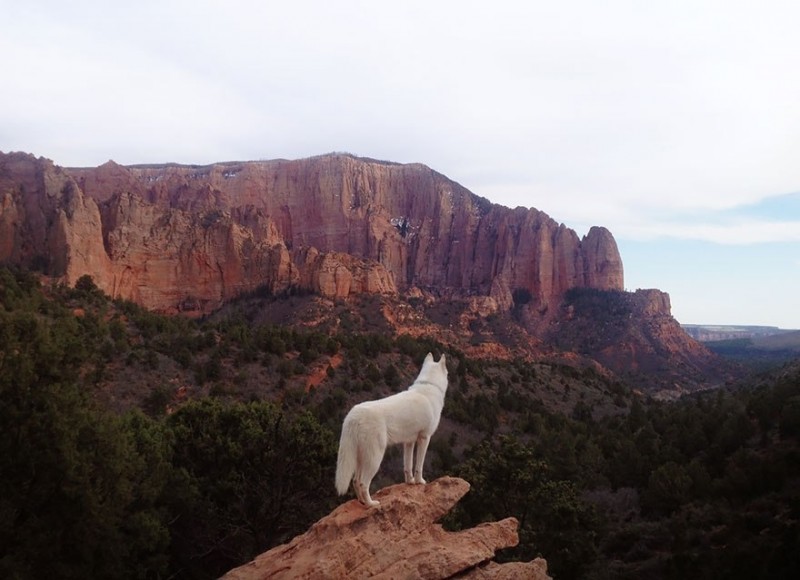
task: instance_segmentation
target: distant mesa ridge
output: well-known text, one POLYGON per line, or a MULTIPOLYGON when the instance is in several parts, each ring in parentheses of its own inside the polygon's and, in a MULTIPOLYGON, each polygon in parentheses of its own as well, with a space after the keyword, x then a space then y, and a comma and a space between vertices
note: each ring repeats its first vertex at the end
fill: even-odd
POLYGON ((707 342, 742 339, 748 339, 780 335, 798 331, 769 326, 747 325, 712 325, 690 324, 683 324, 682 327, 690 336, 702 342, 707 342))
POLYGON ((207 312, 245 291, 264 286, 275 293, 294 286, 337 299, 360 293, 403 293, 416 289, 452 296, 483 296, 491 309, 508 310, 514 305, 514 291, 525 290, 541 309, 555 304, 569 288, 624 289, 623 267, 614 238, 606 228, 594 227, 583 238, 537 209, 511 209, 493 204, 422 164, 405 165, 359 158, 346 154, 330 154, 306 159, 219 163, 205 166, 173 164, 122 166, 110 161, 96 168, 62 168, 45 159, 19 153, 0 154, 0 260, 36 265, 70 284, 86 273, 92 275, 97 285, 109 295, 133 300, 151 309, 167 312, 179 311, 188 301, 207 312))

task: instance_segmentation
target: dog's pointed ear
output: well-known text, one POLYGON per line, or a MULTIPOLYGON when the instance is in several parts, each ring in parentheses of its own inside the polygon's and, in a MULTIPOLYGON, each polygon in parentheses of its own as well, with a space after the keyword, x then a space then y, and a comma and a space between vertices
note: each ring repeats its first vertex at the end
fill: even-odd
POLYGON ((433 362, 433 357, 432 353, 429 352, 426 356, 424 362, 433 362))
POLYGON ((439 365, 442 366, 446 366, 445 355, 443 352, 439 361, 439 365))

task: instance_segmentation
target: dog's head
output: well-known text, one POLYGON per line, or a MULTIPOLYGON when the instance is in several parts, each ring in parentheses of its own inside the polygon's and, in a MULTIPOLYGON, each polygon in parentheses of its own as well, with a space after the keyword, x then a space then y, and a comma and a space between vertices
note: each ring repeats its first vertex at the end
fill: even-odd
POLYGON ((433 354, 429 352, 425 358, 419 378, 440 386, 443 390, 447 388, 448 371, 446 363, 446 359, 443 353, 438 362, 434 360, 433 354))

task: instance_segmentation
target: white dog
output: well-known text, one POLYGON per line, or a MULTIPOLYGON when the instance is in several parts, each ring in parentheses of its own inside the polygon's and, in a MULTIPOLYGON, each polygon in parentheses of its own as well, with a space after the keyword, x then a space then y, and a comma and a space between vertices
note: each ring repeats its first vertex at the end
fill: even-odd
POLYGON ((422 474, 424 461, 430 438, 437 428, 439 423, 447 387, 447 370, 444 353, 438 362, 434 362, 433 355, 428 353, 417 379, 407 390, 375 401, 369 401, 355 405, 345 417, 339 445, 336 475, 336 488, 340 496, 345 494, 353 480, 356 495, 364 505, 374 507, 380 503, 372 499, 369 490, 371 482, 379 468, 388 445, 402 443, 404 447, 404 474, 406 483, 426 484, 422 474), (412 470, 415 443, 416 447, 416 461, 412 470))

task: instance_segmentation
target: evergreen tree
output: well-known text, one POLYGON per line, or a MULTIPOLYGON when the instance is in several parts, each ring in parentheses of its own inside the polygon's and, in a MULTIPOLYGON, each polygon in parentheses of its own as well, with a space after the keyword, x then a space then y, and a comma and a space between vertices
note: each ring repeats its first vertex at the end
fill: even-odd
POLYGON ((333 471, 335 467, 336 448, 334 436, 306 412, 291 417, 269 402, 238 403, 228 404, 216 399, 204 399, 186 405, 168 419, 167 425, 175 444, 174 466, 186 474, 183 497, 176 498, 179 516, 172 527, 176 565, 189 577, 205 577, 209 574, 219 575, 303 531, 334 505, 333 471))

